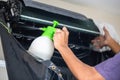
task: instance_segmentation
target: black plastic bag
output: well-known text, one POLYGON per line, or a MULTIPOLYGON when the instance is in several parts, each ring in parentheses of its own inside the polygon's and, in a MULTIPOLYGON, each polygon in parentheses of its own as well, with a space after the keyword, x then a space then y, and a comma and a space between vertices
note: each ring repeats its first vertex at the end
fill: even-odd
POLYGON ((1 13, 0 16, 0 34, 2 43, 3 51, 5 58, 6 64, 8 75, 9 80, 63 80, 62 75, 61 77, 60 71, 57 67, 52 69, 52 66, 56 66, 50 61, 47 61, 39 62, 32 57, 32 56, 27 53, 27 52, 21 45, 9 32, 9 30, 4 21, 3 15, 1 13))

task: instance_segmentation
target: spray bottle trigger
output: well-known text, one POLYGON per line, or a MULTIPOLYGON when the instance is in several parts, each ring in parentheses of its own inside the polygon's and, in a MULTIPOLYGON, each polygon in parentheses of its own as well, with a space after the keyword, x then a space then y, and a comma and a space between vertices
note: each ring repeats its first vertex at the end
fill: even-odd
POLYGON ((43 27, 45 28, 39 28, 40 30, 45 31, 46 31, 47 28, 43 27))

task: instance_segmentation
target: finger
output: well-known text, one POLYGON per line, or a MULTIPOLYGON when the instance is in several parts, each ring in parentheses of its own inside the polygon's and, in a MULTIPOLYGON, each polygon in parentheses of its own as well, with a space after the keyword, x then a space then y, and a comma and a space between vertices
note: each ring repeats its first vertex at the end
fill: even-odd
POLYGON ((105 27, 105 25, 103 29, 105 33, 105 35, 110 35, 108 31, 105 27))
POLYGON ((62 30, 57 28, 56 30, 56 34, 58 32, 62 32, 62 30))
POLYGON ((67 39, 68 41, 69 32, 66 27, 63 27, 62 29, 65 34, 65 36, 67 39))
POLYGON ((91 40, 91 43, 93 43, 97 40, 91 40))
POLYGON ((97 40, 101 40, 102 35, 101 37, 101 35, 97 37, 94 39, 90 41, 93 43, 97 41, 97 40))
POLYGON ((94 42, 93 47, 96 49, 100 49, 101 48, 99 44, 95 43, 94 42))
POLYGON ((56 32, 54 35, 53 40, 55 41, 61 39, 61 32, 56 32))
POLYGON ((66 27, 63 27, 62 30, 66 33, 64 34, 69 35, 69 32, 66 27))
POLYGON ((66 27, 63 27, 62 30, 64 31, 65 35, 65 41, 68 45, 68 40, 69 32, 66 27))
POLYGON ((54 37, 58 36, 62 31, 62 30, 57 28, 55 32, 54 37))
POLYGON ((58 34, 59 33, 62 31, 60 29, 56 29, 55 34, 54 32, 54 36, 55 38, 58 34))

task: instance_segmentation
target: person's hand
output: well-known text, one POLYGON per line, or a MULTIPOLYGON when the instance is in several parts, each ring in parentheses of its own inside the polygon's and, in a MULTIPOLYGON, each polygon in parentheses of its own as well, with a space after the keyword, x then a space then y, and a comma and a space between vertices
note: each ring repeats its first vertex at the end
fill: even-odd
POLYGON ((93 40, 92 39, 93 46, 97 49, 99 49, 103 47, 104 46, 111 46, 112 44, 111 43, 113 40, 106 28, 104 27, 103 29, 105 33, 104 35, 101 35, 97 37, 93 40))
POLYGON ((61 29, 56 29, 56 31, 53 38, 55 48, 59 50, 62 46, 63 47, 68 46, 68 41, 69 33, 66 27, 63 27, 61 31, 61 29))

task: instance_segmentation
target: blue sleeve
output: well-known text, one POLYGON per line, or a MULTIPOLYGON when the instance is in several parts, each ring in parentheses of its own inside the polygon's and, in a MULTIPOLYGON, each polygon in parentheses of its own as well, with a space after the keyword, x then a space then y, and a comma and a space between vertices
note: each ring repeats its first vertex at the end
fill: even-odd
POLYGON ((106 80, 120 80, 120 51, 119 53, 114 56, 114 57, 107 60, 95 66, 95 68, 105 79, 106 80))

